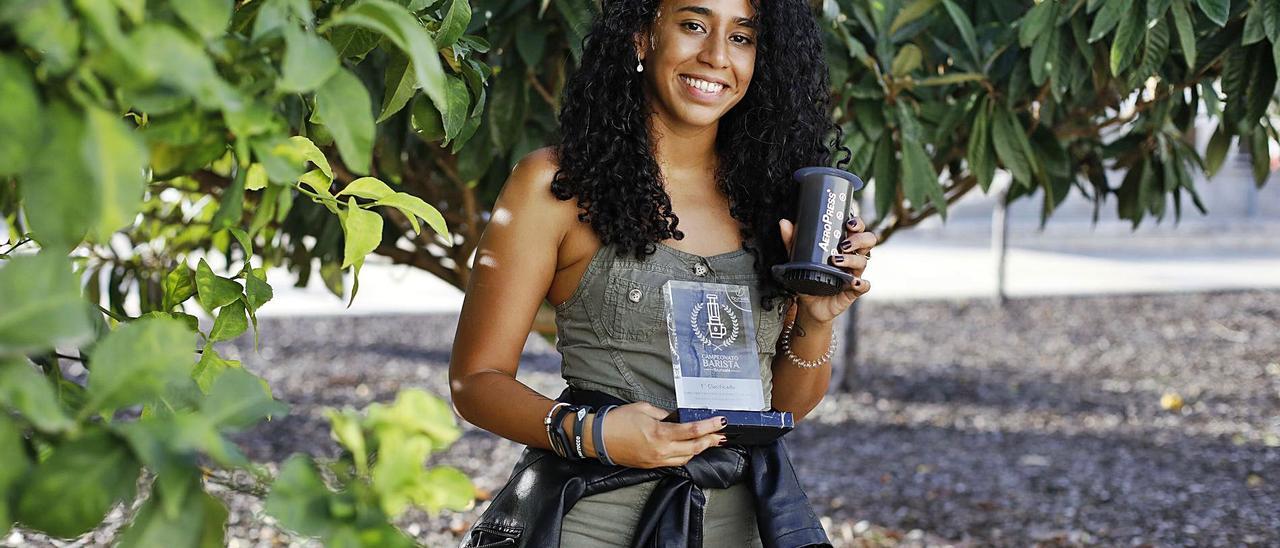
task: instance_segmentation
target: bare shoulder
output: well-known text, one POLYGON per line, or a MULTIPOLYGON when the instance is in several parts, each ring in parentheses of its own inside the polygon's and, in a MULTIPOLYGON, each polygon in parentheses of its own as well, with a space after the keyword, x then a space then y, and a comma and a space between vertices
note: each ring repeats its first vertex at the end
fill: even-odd
POLYGON ((511 198, 518 197, 523 201, 535 201, 540 206, 549 205, 549 201, 559 202, 551 192, 551 185, 558 168, 558 164, 555 151, 552 147, 544 147, 528 153, 515 164, 504 186, 503 194, 511 198))
POLYGON ((502 220, 504 212, 510 215, 507 219, 513 224, 528 228, 537 227, 541 233, 555 234, 557 242, 570 230, 576 221, 577 209, 576 200, 558 200, 551 191, 551 185, 558 168, 555 148, 545 147, 530 152, 517 162, 504 185, 495 207, 495 220, 502 220))

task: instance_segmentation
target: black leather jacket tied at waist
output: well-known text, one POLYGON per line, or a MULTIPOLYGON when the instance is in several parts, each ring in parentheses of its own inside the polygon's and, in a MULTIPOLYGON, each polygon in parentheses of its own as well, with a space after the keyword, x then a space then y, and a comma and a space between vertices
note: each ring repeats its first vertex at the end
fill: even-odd
MULTIPOLYGON (((580 498, 649 481, 658 481, 642 513, 633 542, 636 548, 702 548, 702 512, 706 499, 703 488, 725 488, 745 480, 754 497, 757 522, 762 543, 767 548, 830 547, 830 543, 799 482, 781 439, 768 445, 716 447, 700 453, 684 466, 653 469, 607 466, 594 460, 569 461, 543 449, 527 448, 514 469, 511 477, 464 539, 464 548, 559 547, 562 519, 580 498)), ((594 406, 627 403, 600 392, 566 391, 559 400, 594 406)))

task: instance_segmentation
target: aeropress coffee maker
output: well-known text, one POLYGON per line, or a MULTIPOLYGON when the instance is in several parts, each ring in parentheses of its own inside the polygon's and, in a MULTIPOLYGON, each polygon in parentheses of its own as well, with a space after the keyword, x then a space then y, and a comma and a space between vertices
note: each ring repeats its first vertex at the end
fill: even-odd
POLYGON ((773 277, 786 288, 801 294, 824 296, 834 295, 847 288, 854 278, 850 273, 828 264, 827 259, 837 252, 837 247, 843 236, 844 225, 853 193, 863 188, 865 184, 859 177, 847 171, 829 167, 808 167, 797 170, 792 178, 800 184, 799 209, 794 228, 794 237, 790 263, 772 266, 773 277))

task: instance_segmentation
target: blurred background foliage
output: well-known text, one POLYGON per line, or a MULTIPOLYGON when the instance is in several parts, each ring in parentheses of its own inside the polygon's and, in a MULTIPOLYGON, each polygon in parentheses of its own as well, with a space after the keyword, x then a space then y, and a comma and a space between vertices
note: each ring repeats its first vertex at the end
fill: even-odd
MULTIPOLYGON (((254 377, 217 353, 216 344, 256 329, 256 311, 273 296, 265 269, 287 267, 301 286, 317 275, 335 294, 356 297, 359 269, 369 254, 425 270, 459 288, 467 286, 469 262, 497 193, 514 163, 531 150, 554 143, 560 95, 600 6, 592 0, 10 0, 0 4, 0 205, 8 240, 0 248, 0 403, 9 413, 0 416, 0 528, 16 520, 56 536, 72 536, 96 524, 116 500, 134 500, 139 476, 156 485, 125 539, 177 538, 175 545, 218 541, 226 510, 197 487, 218 477, 207 468, 255 467, 237 456, 222 434, 284 411, 254 377), (93 455, 102 482, 78 482, 79 455, 93 455), (85 501, 64 512, 39 512, 52 497, 85 501), (205 331, 191 313, 198 307, 215 320, 205 331)), ((1038 199, 1045 220, 1073 190, 1133 223, 1181 216, 1184 199, 1199 209, 1194 175, 1216 172, 1232 145, 1250 151, 1257 185, 1266 183, 1276 132, 1271 120, 1280 54, 1280 3, 1261 0, 822 0, 810 3, 825 31, 835 109, 852 157, 848 168, 870 180, 876 216, 867 220, 883 238, 938 214, 970 191, 1000 192, 1004 200, 1038 199), (1215 127, 1204 151, 1195 147, 1197 127, 1215 127), (1009 186, 992 184, 1007 172, 1009 186)), ((341 544, 407 542, 386 523, 408 504, 436 508, 467 504, 470 486, 453 472, 421 469, 422 460, 451 441, 452 414, 434 411, 420 424, 407 412, 359 416, 350 410, 330 415, 345 456, 332 464, 290 460, 267 509, 293 530, 341 544)), ((411 395, 405 405, 437 405, 411 395)))

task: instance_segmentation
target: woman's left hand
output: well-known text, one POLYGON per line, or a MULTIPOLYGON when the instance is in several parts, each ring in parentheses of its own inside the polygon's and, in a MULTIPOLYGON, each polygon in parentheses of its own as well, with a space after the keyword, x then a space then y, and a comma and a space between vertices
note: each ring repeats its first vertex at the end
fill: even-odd
MULTIPOLYGON (((875 233, 865 232, 866 224, 858 217, 853 217, 844 226, 844 237, 837 246, 836 253, 829 258, 829 264, 853 274, 855 280, 842 291, 830 296, 797 295, 798 313, 807 318, 824 323, 829 322, 842 313, 859 297, 869 291, 870 283, 862 278, 871 250, 879 241, 875 233)), ((794 225, 785 218, 779 221, 782 238, 790 256, 794 239, 794 225)))

